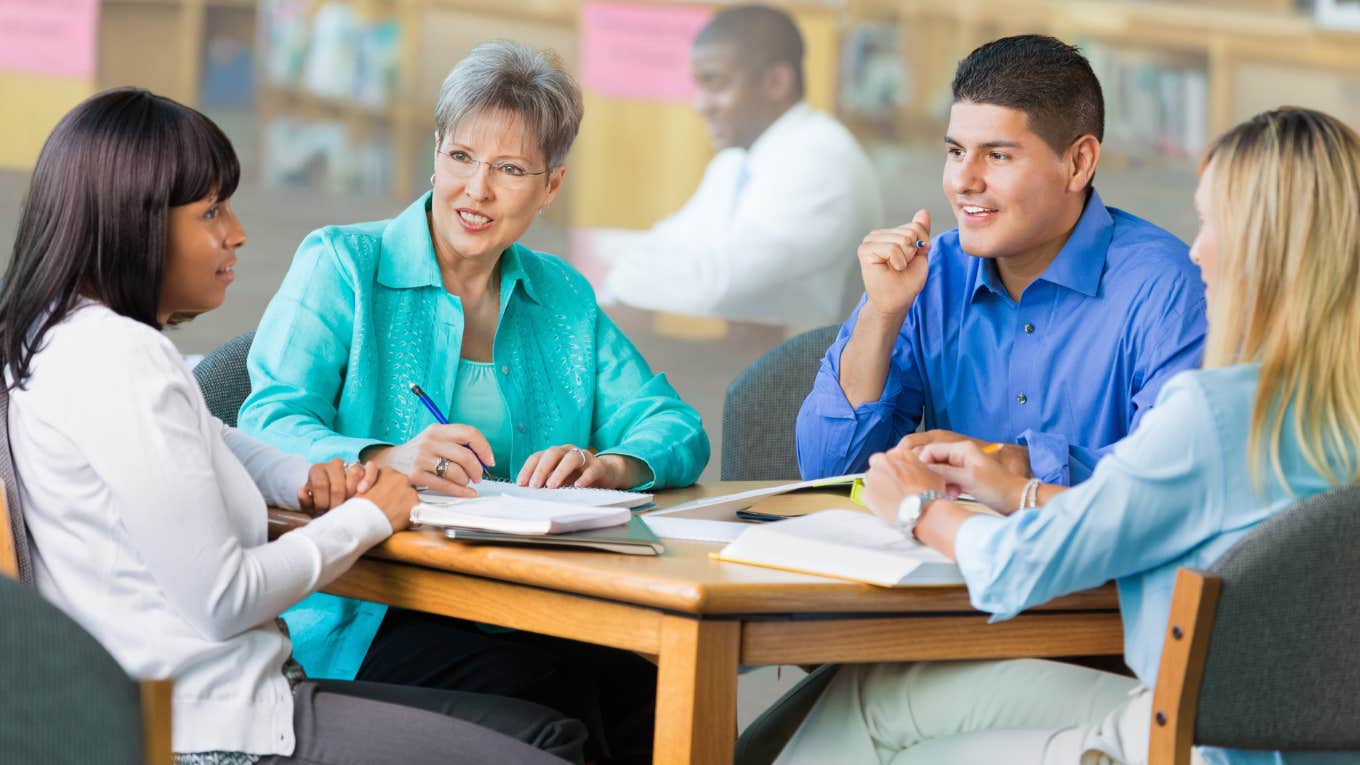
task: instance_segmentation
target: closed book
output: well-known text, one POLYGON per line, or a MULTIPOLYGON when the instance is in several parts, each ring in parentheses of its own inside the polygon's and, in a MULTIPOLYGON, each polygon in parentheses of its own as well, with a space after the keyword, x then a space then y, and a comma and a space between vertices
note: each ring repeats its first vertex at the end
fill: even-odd
POLYGON ((411 522, 419 524, 522 535, 537 535, 556 534, 615 526, 626 524, 631 516, 629 508, 577 505, 507 496, 490 496, 437 504, 423 502, 412 509, 411 522))
POLYGON ((755 565, 856 581, 883 586, 948 585, 963 584, 963 579, 956 565, 945 556, 905 536, 872 515, 852 510, 826 510, 796 518, 753 526, 712 556, 718 560, 755 565))

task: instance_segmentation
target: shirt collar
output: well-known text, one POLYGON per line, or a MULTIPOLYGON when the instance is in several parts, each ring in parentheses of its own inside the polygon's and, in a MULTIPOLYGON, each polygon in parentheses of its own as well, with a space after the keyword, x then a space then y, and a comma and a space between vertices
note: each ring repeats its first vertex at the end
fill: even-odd
POLYGON ((779 135, 788 130, 810 112, 810 108, 804 101, 800 101, 788 109, 771 123, 754 141, 748 151, 748 161, 755 161, 764 153, 768 153, 770 147, 778 143, 779 135))
MULTIPOLYGON (((378 281, 385 286, 396 288, 414 288, 432 286, 443 288, 443 281, 439 269, 430 232, 428 215, 432 202, 432 191, 428 191, 415 201, 389 223, 382 234, 382 252, 378 269, 378 281)), ((502 298, 509 297, 516 285, 522 285, 524 293, 536 303, 541 303, 523 265, 523 246, 515 242, 500 255, 502 298)))
MULTIPOLYGON (((1113 234, 1113 220, 1097 191, 1093 187, 1082 214, 1059 253, 1038 279, 1092 297, 1097 296, 1113 234)), ((991 259, 980 259, 972 296, 975 300, 980 289, 985 289, 1002 296, 1008 294, 991 259)))

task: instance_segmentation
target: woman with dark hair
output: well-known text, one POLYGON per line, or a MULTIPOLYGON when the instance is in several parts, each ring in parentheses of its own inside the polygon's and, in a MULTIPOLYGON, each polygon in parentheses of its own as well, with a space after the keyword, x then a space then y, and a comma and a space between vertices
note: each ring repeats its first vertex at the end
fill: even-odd
POLYGON ((562 762, 550 752, 579 760, 585 735, 580 723, 528 702, 473 694, 304 678, 277 614, 339 576, 361 554, 407 524, 416 497, 405 474, 375 465, 344 467, 340 460, 311 466, 227 428, 209 414, 193 377, 161 328, 222 304, 245 233, 229 205, 240 171, 231 143, 211 121, 193 110, 140 89, 118 89, 95 95, 64 116, 47 140, 34 172, 0 299, 0 361, 11 400, 8 423, 39 590, 95 636, 133 677, 173 677, 173 745, 179 763, 562 762), (319 514, 310 524, 269 542, 266 503, 319 514))

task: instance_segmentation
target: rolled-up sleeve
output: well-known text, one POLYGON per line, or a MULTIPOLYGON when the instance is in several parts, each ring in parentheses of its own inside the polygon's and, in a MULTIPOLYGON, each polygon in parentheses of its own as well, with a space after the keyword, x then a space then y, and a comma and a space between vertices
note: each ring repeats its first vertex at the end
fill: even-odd
POLYGON ((618 454, 638 459, 651 470, 651 480, 633 489, 687 487, 696 481, 710 458, 710 444, 698 412, 682 400, 663 374, 654 373, 635 346, 604 312, 598 312, 596 333, 597 373, 591 443, 602 454, 618 454))
POLYGON ((955 540, 955 555, 974 606, 1002 620, 1055 597, 1159 566, 1180 556, 1217 532, 1220 526, 1217 496, 1223 451, 1202 388, 1189 376, 1181 376, 1167 385, 1162 398, 1140 430, 1117 444, 1108 457, 1100 462, 1090 480, 1055 497, 1043 507, 1005 517, 977 516, 964 522, 955 540))
POLYGON ((808 479, 862 472, 872 454, 889 448, 897 437, 916 429, 924 401, 923 380, 910 338, 914 328, 914 311, 909 313, 894 348, 883 390, 878 400, 851 407, 840 382, 841 358, 865 302, 862 297, 860 305, 843 326, 822 361, 811 391, 800 408, 796 424, 797 459, 802 477, 808 479))

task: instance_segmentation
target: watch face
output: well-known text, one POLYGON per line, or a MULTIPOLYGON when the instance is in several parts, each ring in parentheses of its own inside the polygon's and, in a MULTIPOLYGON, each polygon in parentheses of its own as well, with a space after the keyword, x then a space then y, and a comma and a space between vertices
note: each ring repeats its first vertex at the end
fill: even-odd
POLYGON ((921 513, 922 507, 922 497, 918 494, 913 494, 904 498, 900 503, 897 516, 898 529, 910 535, 910 530, 914 527, 921 513))

